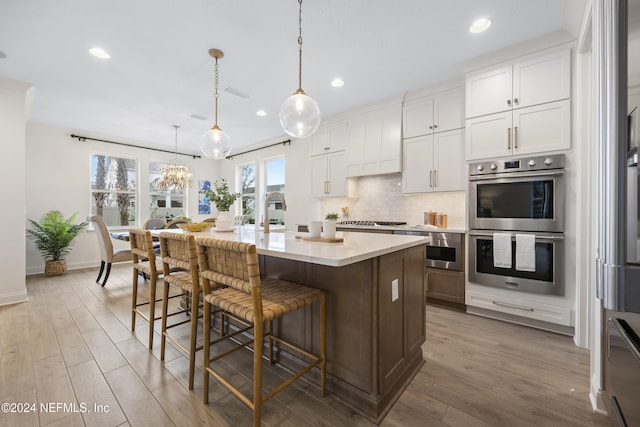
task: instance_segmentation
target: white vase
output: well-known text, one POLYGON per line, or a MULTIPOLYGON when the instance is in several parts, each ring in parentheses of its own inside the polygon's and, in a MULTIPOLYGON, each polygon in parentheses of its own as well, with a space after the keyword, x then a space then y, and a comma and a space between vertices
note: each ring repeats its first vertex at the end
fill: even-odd
POLYGON ((233 225, 234 219, 229 211, 220 211, 216 220, 216 229, 223 230, 228 230, 233 228, 234 224, 233 225))
POLYGON ((334 239, 336 234, 336 221, 334 220, 323 220, 322 224, 322 236, 323 238, 334 239))

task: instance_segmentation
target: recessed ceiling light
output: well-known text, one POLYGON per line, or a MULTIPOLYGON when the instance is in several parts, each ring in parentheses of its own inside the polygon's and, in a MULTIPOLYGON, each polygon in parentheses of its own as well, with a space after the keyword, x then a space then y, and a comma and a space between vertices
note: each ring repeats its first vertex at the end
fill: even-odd
POLYGON ((103 49, 98 47, 94 47, 89 50, 90 53, 94 56, 101 59, 110 59, 111 57, 109 53, 108 53, 103 49))
POLYGON ((490 19, 486 18, 480 18, 476 20, 475 20, 469 28, 470 33, 480 33, 486 30, 490 27, 492 23, 490 19))
POLYGON ((256 113, 257 116, 261 116, 262 117, 267 115, 267 112, 263 110, 258 110, 256 113))
POLYGON ((344 82, 343 80, 339 78, 335 78, 331 83, 331 86, 336 87, 336 88, 344 86, 344 82))

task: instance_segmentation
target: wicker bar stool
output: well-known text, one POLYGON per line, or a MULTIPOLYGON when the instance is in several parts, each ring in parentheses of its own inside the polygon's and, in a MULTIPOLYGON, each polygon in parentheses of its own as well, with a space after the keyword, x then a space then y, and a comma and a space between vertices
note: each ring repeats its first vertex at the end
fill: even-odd
POLYGON ((149 331, 148 348, 152 349, 153 345, 154 329, 154 321, 161 319, 161 316, 155 316, 155 303, 162 302, 162 298, 156 298, 157 278, 163 274, 163 268, 161 259, 157 257, 154 248, 153 240, 150 231, 143 229, 129 229, 129 238, 133 260, 132 303, 132 308, 131 331, 135 333, 136 317, 138 315, 149 324, 149 331), (146 280, 147 275, 150 279, 150 289, 148 301, 138 303, 138 277, 141 273, 146 280), (149 305, 149 310, 148 314, 141 310, 141 307, 149 305))
POLYGON ((254 412, 254 426, 260 426, 262 403, 270 398, 316 366, 320 365, 321 395, 325 396, 326 386, 326 295, 324 291, 277 279, 267 279, 261 281, 256 247, 252 244, 209 238, 199 238, 197 242, 198 259, 203 289, 204 313, 203 317, 204 381, 204 402, 208 404, 209 384, 209 374, 213 375, 217 379, 254 412), (320 314, 320 355, 316 355, 273 335, 272 321, 290 313, 319 302, 320 314), (305 367, 265 394, 262 389, 263 346, 265 337, 268 338, 268 350, 269 362, 273 363, 273 342, 278 343, 310 360, 305 367), (253 399, 243 393, 226 379, 210 364, 251 343, 253 341, 253 399), (210 336, 211 305, 217 307, 225 311, 229 316, 247 323, 249 329, 253 328, 254 335, 253 340, 238 344, 231 349, 211 357, 211 346, 240 334, 244 329, 224 336, 212 342, 210 336), (266 334, 264 328, 264 322, 268 323, 266 334), (212 290, 212 285, 218 287, 212 290))
POLYGON ((160 245, 163 267, 164 279, 162 313, 161 360, 164 362, 166 342, 167 338, 189 356, 189 389, 193 389, 195 362, 195 352, 203 348, 196 346, 200 291, 196 246, 194 236, 190 234, 184 234, 172 232, 160 232, 160 245), (191 295, 190 309, 180 309, 168 314, 169 290, 170 285, 178 286, 184 292, 191 295), (189 348, 167 333, 169 329, 190 322, 191 326, 189 348), (190 319, 176 322, 168 325, 168 317, 176 315, 182 313, 190 314, 190 319), (179 268, 179 270, 172 269, 172 267, 179 268))

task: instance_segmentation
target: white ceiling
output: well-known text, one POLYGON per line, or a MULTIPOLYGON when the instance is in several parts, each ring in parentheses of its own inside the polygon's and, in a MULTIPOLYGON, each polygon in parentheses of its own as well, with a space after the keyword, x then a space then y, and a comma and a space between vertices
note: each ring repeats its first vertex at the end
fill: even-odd
MULTIPOLYGON (((219 126, 230 135, 235 149, 285 136, 278 121, 279 104, 297 88, 297 25, 298 3, 294 0, 1 0, 0 5, 0 52, 0 75, 36 85, 32 121, 61 127, 89 136, 138 141, 142 145, 174 147, 174 124, 180 125, 179 150, 198 154, 202 136, 213 124, 214 60, 207 54, 210 48, 222 49, 226 55, 220 61, 219 126), (87 51, 96 45, 106 49, 113 57, 106 61, 92 57, 87 51), (230 86, 253 96, 245 101, 222 90, 230 86), (260 118, 254 113, 263 108, 269 115, 260 118), (203 116, 205 120, 193 119, 192 115, 203 116)), ((324 119, 371 102, 461 76, 455 65, 488 52, 566 28, 565 9, 575 14, 575 0, 308 0, 303 2, 303 89, 319 103, 324 119), (494 25, 484 34, 470 34, 467 27, 479 16, 490 16, 494 25), (334 77, 342 77, 346 83, 340 90, 329 86, 334 77)))

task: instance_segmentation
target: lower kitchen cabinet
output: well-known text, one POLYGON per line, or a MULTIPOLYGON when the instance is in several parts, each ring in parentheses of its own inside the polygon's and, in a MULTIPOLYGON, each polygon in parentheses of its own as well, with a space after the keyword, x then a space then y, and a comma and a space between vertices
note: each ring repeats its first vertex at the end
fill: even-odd
POLYGON ((464 309, 465 305, 465 272, 433 268, 426 268, 426 274, 427 278, 426 285, 426 301, 433 303, 445 305, 457 308, 464 309))
POLYGON ((403 193, 441 192, 450 191, 464 191, 466 182, 466 174, 464 157, 465 135, 464 128, 450 131, 404 140, 403 193))

